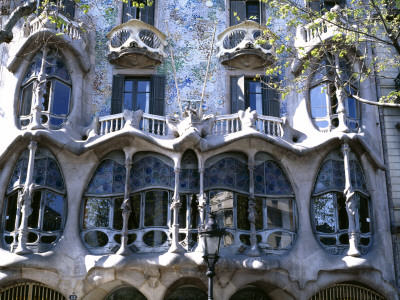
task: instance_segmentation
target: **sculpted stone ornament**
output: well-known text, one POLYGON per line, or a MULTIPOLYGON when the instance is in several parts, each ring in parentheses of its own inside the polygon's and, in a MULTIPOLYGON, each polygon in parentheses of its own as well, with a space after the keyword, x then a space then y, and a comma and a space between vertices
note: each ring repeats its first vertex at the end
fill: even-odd
POLYGON ((187 142, 184 144, 190 144, 194 147, 200 143, 201 139, 212 133, 212 129, 215 121, 214 115, 205 115, 200 119, 197 113, 196 109, 190 108, 188 105, 182 115, 182 120, 177 117, 167 116, 166 121, 168 129, 168 135, 181 138, 181 140, 187 142))
POLYGON ((249 128, 254 129, 256 129, 255 124, 255 123, 257 119, 257 113, 255 110, 251 111, 249 106, 245 111, 241 110, 238 111, 238 115, 242 125, 242 130, 249 129, 249 128))
POLYGON ((140 122, 143 114, 143 112, 142 110, 132 111, 126 109, 123 111, 123 115, 125 120, 125 124, 124 126, 125 128, 129 126, 139 129, 140 122))
POLYGON ((26 245, 28 232, 27 228, 28 226, 28 218, 31 214, 33 210, 31 206, 32 199, 32 195, 33 183, 24 188, 18 200, 18 206, 21 207, 22 220, 18 230, 18 245, 14 253, 21 255, 28 254, 32 253, 32 250, 28 249, 26 245))

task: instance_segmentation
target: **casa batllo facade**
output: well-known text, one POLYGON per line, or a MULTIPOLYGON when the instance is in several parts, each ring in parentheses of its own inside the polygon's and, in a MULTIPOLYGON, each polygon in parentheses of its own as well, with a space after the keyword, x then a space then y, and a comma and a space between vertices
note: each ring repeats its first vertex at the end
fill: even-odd
MULTIPOLYGON (((61 4, 48 6, 16 25, 12 43, 0 45, 0 124, 1 128, 0 161, 0 299, 207 299, 206 267, 199 242, 198 227, 207 221, 207 211, 213 211, 220 226, 226 228, 216 272, 214 291, 215 299, 365 299, 399 299, 396 277, 385 161, 379 112, 376 107, 359 104, 336 89, 329 65, 305 82, 303 92, 293 93, 283 100, 277 92, 262 82, 275 83, 279 78, 261 76, 262 81, 253 79, 277 58, 274 47, 256 42, 261 37, 268 40, 282 25, 282 21, 265 28, 268 11, 264 3, 235 0, 155 0, 151 6, 141 8, 108 0, 80 1, 91 6, 86 15, 71 2, 63 0, 61 4), (215 46, 208 62, 215 27, 215 46)), ((310 24, 298 28, 294 45, 307 51, 332 38, 335 28, 329 28, 316 37, 310 24)), ((373 80, 354 86, 366 100, 377 101, 373 80)), ((346 74, 350 56, 341 58, 334 52, 328 58, 346 74)), ((2 0, 1 20, 4 24, 17 3, 2 0)), ((298 59, 286 72, 293 78, 302 70, 298 59)))

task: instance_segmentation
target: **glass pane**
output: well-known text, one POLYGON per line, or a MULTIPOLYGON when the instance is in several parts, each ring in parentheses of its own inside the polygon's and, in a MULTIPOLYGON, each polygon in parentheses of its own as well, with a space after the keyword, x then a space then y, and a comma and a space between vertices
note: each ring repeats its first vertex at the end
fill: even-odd
POLYGON ((251 20, 258 22, 260 22, 259 17, 259 4, 258 2, 250 3, 247 2, 246 5, 246 19, 251 20))
POLYGON ((208 297, 206 293, 199 289, 195 287, 181 287, 171 293, 166 299, 167 300, 207 300, 208 297))
POLYGON ((124 199, 122 198, 118 198, 114 200, 114 205, 113 224, 113 229, 122 230, 123 224, 122 211, 121 206, 123 202, 124 199))
POLYGON ((132 103, 132 93, 124 93, 124 109, 125 109, 133 111, 134 109, 132 103))
POLYGON ((178 213, 178 218, 179 228, 186 228, 186 223, 187 219, 186 215, 187 209, 187 195, 181 195, 180 198, 181 206, 178 213))
POLYGON ((56 115, 67 115, 69 112, 69 108, 70 96, 71 88, 68 86, 60 82, 61 81, 54 80, 54 83, 53 102, 51 114, 52 113, 56 115))
POLYGON ((265 293, 260 289, 255 287, 247 287, 235 293, 230 299, 231 300, 269 300, 269 299, 265 293))
POLYGON ((248 82, 249 92, 250 93, 252 94, 257 93, 261 93, 262 89, 261 91, 261 82, 257 81, 249 81, 251 80, 247 81, 248 82))
POLYGON ((144 234, 143 237, 143 241, 147 246, 154 247, 162 246, 166 241, 167 240, 167 236, 165 232, 157 230, 153 231, 150 231, 144 234))
POLYGON ((85 201, 84 213, 83 228, 85 229, 89 228, 104 227, 108 227, 109 223, 110 203, 110 199, 106 198, 86 198, 85 201))
POLYGON ((145 197, 145 219, 144 226, 167 226, 168 202, 168 191, 149 191, 151 192, 146 192, 145 197))
POLYGON ((294 230, 293 217, 293 204, 291 199, 283 199, 277 200, 267 199, 266 202, 267 206, 267 210, 268 228, 283 228, 289 230, 294 230))
POLYGON ((335 232, 335 218, 334 197, 334 193, 329 193, 324 195, 317 197, 313 199, 314 211, 314 217, 316 229, 317 232, 331 233, 335 232))
POLYGON ((27 86, 23 88, 22 95, 21 107, 20 114, 22 116, 26 116, 30 114, 31 113, 32 95, 33 84, 32 83, 27 86))
POLYGON ((370 221, 368 203, 368 198, 364 197, 360 195, 359 198, 359 203, 358 207, 359 213, 359 224, 361 233, 366 233, 370 232, 370 221))
POLYGON ((55 64, 54 69, 54 74, 59 77, 65 79, 66 81, 70 81, 70 77, 68 72, 64 63, 61 59, 56 58, 53 62, 55 64))
POLYGON ((197 195, 192 195, 191 200, 190 210, 191 216, 190 228, 195 229, 197 229, 200 220, 200 216, 198 208, 198 202, 197 195))
POLYGON ((41 198, 42 192, 40 191, 35 191, 33 194, 31 205, 32 209, 32 212, 28 218, 28 227, 33 228, 37 228, 39 227, 38 222, 39 222, 40 208, 41 198))
POLYGON ((85 242, 91 247, 102 247, 108 244, 108 236, 104 232, 98 231, 90 231, 85 234, 84 237, 85 242))
POLYGON ((139 291, 132 287, 125 287, 127 288, 123 288, 119 289, 111 294, 106 300, 147 300, 139 291))
POLYGON ((150 81, 146 80, 148 81, 138 81, 138 92, 143 92, 150 93, 150 81))
POLYGON ((139 228, 140 220, 141 202, 141 198, 140 194, 135 194, 137 195, 131 196, 131 209, 132 209, 131 213, 129 217, 128 224, 128 229, 130 230, 139 228))
POLYGON ((347 100, 347 113, 350 118, 354 119, 358 119, 358 114, 357 103, 355 99, 350 97, 348 97, 347 100))
POLYGON ((228 227, 233 228, 233 205, 234 193, 229 191, 220 191, 210 191, 209 195, 210 207, 211 211, 216 213, 216 218, 217 222, 220 227, 228 227))
POLYGON ((330 102, 331 110, 331 114, 337 114, 338 101, 337 98, 336 93, 336 89, 335 85, 331 83, 331 84, 328 85, 328 91, 330 102))
POLYGON ((270 234, 267 239, 267 242, 272 248, 277 249, 284 249, 288 247, 292 244, 292 235, 286 232, 278 231, 270 234))
POLYGON ((338 219, 339 229, 348 229, 348 216, 346 206, 346 202, 345 204, 346 199, 343 194, 339 193, 337 193, 337 199, 338 215, 338 219))
POLYGON ((133 81, 129 80, 125 80, 124 87, 124 92, 133 92, 133 81))
POLYGON ((63 209, 64 205, 63 196, 55 193, 51 191, 47 190, 45 195, 44 204, 44 208, 43 231, 53 231, 61 229, 63 209))
POLYGON ((326 86, 324 85, 320 85, 311 89, 310 93, 311 109, 311 114, 313 118, 318 118, 327 117, 328 115, 327 101, 326 90, 326 86))
POLYGON ((49 101, 51 86, 52 80, 51 82, 50 80, 46 82, 46 88, 44 94, 42 98, 43 111, 48 112, 49 108, 49 101))
POLYGON ((61 126, 64 122, 64 118, 55 118, 51 117, 50 120, 50 124, 56 126, 61 126))
POLYGON ((17 208, 18 192, 16 192, 8 196, 7 209, 7 211, 5 219, 5 230, 10 232, 14 231, 15 225, 16 214, 17 208))
POLYGON ((136 110, 142 110, 143 112, 147 112, 147 110, 146 110, 148 106, 149 98, 150 93, 138 93, 137 96, 137 105, 136 110))

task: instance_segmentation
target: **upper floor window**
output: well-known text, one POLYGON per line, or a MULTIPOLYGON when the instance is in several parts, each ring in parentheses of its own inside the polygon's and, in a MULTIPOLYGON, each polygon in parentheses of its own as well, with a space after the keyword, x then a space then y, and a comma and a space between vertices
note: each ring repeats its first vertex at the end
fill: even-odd
POLYGON ((235 0, 230 0, 230 26, 236 25, 241 23, 246 20, 251 20, 261 24, 261 1, 257 1, 235 0))
MULTIPOLYGON (((325 159, 321 167, 317 177, 312 195, 312 206, 314 219, 313 221, 315 234, 320 244, 329 252, 333 254, 343 254, 345 250, 349 248, 349 220, 346 205, 346 197, 344 193, 345 187, 345 175, 343 155, 340 151, 332 151, 325 159)), ((355 193, 356 205, 355 211, 356 229, 361 235, 358 243, 362 253, 366 252, 371 242, 371 221, 369 203, 369 193, 362 168, 355 156, 352 152, 350 155, 350 170, 351 184, 355 193)))
MULTIPOLYGON (((43 252, 50 248, 61 236, 65 221, 66 201, 66 191, 62 175, 55 158, 48 149, 42 148, 38 148, 35 155, 33 171, 33 190, 31 202, 32 211, 28 219, 28 232, 27 247, 36 252, 43 252)), ((27 176, 28 163, 29 157, 29 151, 25 150, 21 155, 13 171, 9 184, 7 188, 3 211, 4 215, 2 226, 3 240, 4 244, 11 252, 15 249, 18 243, 18 237, 21 218, 21 208, 19 200, 22 195, 27 176)))
POLYGON ((249 106, 252 110, 256 110, 259 115, 263 115, 279 117, 280 113, 279 94, 269 85, 275 81, 268 77, 263 77, 261 81, 257 79, 240 76, 242 77, 231 77, 231 113, 235 113, 241 110, 246 110, 249 106))
POLYGON ((335 5, 339 5, 340 7, 344 7, 346 3, 346 1, 344 0, 311 0, 307 2, 308 5, 311 10, 319 12, 319 11, 323 12, 328 11, 334 7, 335 5))
POLYGON ((113 84, 111 108, 111 114, 121 113, 125 108, 132 111, 141 109, 143 112, 158 115, 163 115, 164 109, 165 88, 164 86, 165 78, 162 76, 155 75, 148 77, 132 77, 117 75, 113 77, 113 84))
POLYGON ((71 86, 71 78, 63 60, 56 52, 51 50, 43 61, 42 51, 36 55, 29 67, 24 77, 21 88, 21 95, 18 112, 20 120, 20 125, 23 127, 28 126, 32 121, 32 111, 34 108, 37 88, 42 88, 44 91, 43 95, 39 102, 41 106, 41 124, 49 128, 56 129, 61 127, 65 122, 70 110, 71 86), (39 87, 39 82, 38 78, 40 75, 41 69, 43 69, 45 81, 44 86, 39 87))
POLYGON ((132 19, 137 19, 154 26, 154 17, 155 5, 155 1, 146 0, 142 0, 136 1, 128 0, 128 2, 123 4, 123 11, 122 24, 132 19))
MULTIPOLYGON (((334 56, 330 54, 329 59, 323 59, 314 71, 313 79, 310 85, 310 97, 311 115, 316 125, 319 129, 329 131, 339 126, 338 110, 338 104, 337 91, 338 86, 334 68, 335 60, 334 56)), ((346 125, 353 131, 359 129, 360 117, 360 109, 358 101, 351 97, 345 97, 343 104, 346 110, 346 125)), ((350 93, 355 93, 357 89, 354 81, 351 77, 351 65, 343 58, 339 58, 339 72, 344 86, 339 88, 347 89, 350 93)))
MULTIPOLYGON (((75 15, 75 0, 53 0, 51 1, 50 2, 50 8, 56 10, 63 15, 71 19, 73 19, 75 15)), ((38 11, 42 11, 45 1, 44 0, 40 0, 39 2, 38 0, 38 11)))

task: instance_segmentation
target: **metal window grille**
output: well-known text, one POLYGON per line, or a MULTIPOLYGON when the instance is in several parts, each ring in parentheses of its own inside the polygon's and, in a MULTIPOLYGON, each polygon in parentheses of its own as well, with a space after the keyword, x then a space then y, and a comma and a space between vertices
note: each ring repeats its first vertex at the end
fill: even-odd
POLYGON ((352 284, 336 284, 319 292, 310 298, 310 300, 385 300, 385 298, 379 294, 367 288, 360 286, 352 284))
POLYGON ((0 300, 59 300, 66 300, 66 298, 60 293, 42 284, 32 283, 24 283, 20 284, 16 284, 0 290, 0 300))

